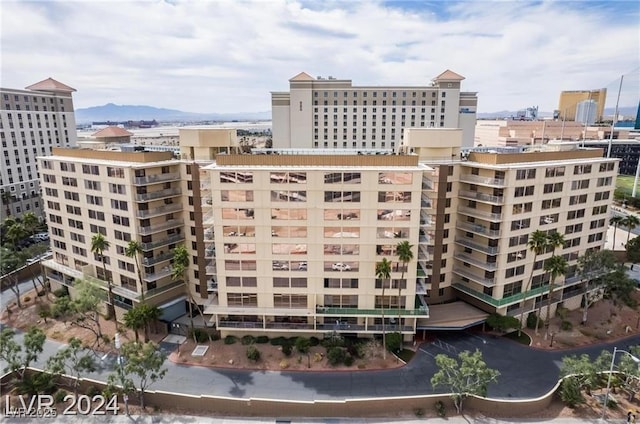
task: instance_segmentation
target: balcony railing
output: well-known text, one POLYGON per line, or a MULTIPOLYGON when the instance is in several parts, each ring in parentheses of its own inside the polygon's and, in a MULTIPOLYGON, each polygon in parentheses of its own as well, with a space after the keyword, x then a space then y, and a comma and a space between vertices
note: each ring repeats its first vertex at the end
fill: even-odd
POLYGON ((505 186, 505 179, 499 179, 477 176, 479 175, 467 174, 460 174, 460 181, 467 182, 471 182, 477 184, 489 185, 494 186, 505 186))
POLYGON ((498 196, 490 195, 486 193, 475 191, 459 190, 459 196, 462 197, 478 200, 485 202, 500 204, 504 202, 504 196, 498 196))
POLYGON ((143 265, 148 266, 154 265, 161 262, 165 261, 170 260, 173 258, 173 253, 174 252, 170 251, 169 252, 158 255, 148 258, 143 258, 142 263, 143 265))
POLYGON ((178 203, 173 203, 175 204, 166 205, 146 210, 138 210, 135 215, 139 218, 147 218, 168 213, 179 211, 183 209, 182 204, 178 203))
POLYGON ((172 269, 170 266, 166 266, 157 271, 154 273, 149 273, 145 274, 143 278, 145 282, 146 281, 151 282, 159 280, 172 274, 172 269))
POLYGON ((492 247, 485 245, 481 245, 470 241, 466 239, 456 238, 455 242, 464 246, 489 254, 494 255, 498 253, 498 247, 492 247))
POLYGON ((144 296, 145 296, 145 300, 150 298, 177 288, 185 286, 184 281, 178 280, 179 281, 174 281, 166 285, 145 291, 144 296))
POLYGON ((185 223, 182 219, 171 219, 173 220, 166 221, 162 223, 143 227, 139 227, 138 231, 142 235, 148 235, 171 228, 180 227, 185 223))
MULTIPOLYGON (((484 293, 479 292, 468 287, 462 283, 453 283, 452 286, 457 289, 494 306, 499 307, 519 302, 523 300, 523 294, 520 293, 500 299, 496 299, 484 293)), ((545 286, 538 287, 527 292, 525 298, 539 295, 548 291, 548 285, 543 285, 545 286)))
POLYGON ((474 273, 469 271, 463 267, 453 266, 453 272, 459 275, 481 284, 488 287, 493 287, 495 284, 495 279, 491 279, 480 276, 474 273))
POLYGON ((160 174, 155 174, 142 177, 134 177, 134 185, 143 185, 164 182, 174 180, 180 180, 180 173, 162 173, 160 174))
POLYGON ((167 197, 176 196, 181 194, 181 188, 171 188, 162 190, 141 194, 136 194, 136 202, 144 202, 148 201, 162 198, 167 197))
POLYGON ((459 221, 456 223, 456 227, 464 230, 484 235, 489 237, 500 238, 500 230, 491 230, 486 227, 482 225, 459 221))
POLYGON ((502 221, 502 214, 488 212, 474 208, 464 207, 459 207, 457 212, 464 214, 473 216, 478 217, 492 221, 502 221))
POLYGON ((453 257, 459 260, 489 271, 495 271, 497 268, 497 264, 479 260, 467 255, 460 253, 455 253, 453 257))
POLYGON ((174 235, 158 241, 145 243, 141 243, 142 250, 146 251, 151 250, 164 245, 176 243, 185 239, 183 234, 174 234, 174 235))
MULTIPOLYGON (((383 309, 369 309, 349 308, 327 307, 317 307, 315 313, 329 315, 373 315, 377 316, 383 314, 383 309)), ((400 316, 414 316, 429 317, 429 311, 428 307, 421 307, 421 308, 412 310, 400 309, 400 316)), ((385 315, 392 316, 398 316, 398 308, 391 308, 389 309, 384 309, 385 315)))

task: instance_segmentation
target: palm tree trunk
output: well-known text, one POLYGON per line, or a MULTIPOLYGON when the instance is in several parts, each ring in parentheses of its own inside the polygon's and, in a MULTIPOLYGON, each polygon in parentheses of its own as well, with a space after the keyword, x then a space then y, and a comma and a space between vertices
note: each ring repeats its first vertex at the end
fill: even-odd
POLYGON ((545 317, 545 329, 544 340, 547 340, 549 333, 550 319, 551 313, 550 315, 552 300, 552 292, 553 294, 554 281, 550 281, 548 300, 547 305, 547 309, 545 317))
POLYGON ((616 250, 615 249, 616 233, 618 226, 617 222, 614 226, 613 242, 613 246, 612 250, 616 250))
POLYGON ((385 302, 384 304, 385 290, 385 284, 383 280, 382 297, 382 303, 381 301, 382 309, 382 325, 383 347, 383 360, 386 360, 386 343, 385 324, 385 317, 384 310, 385 302))
POLYGON ((518 330, 518 337, 522 336, 521 335, 524 322, 524 318, 526 298, 526 294, 532 282, 535 264, 537 259, 537 254, 534 254, 532 269, 526 286, 522 289, 522 302, 520 318, 520 326, 518 330))
POLYGON ((106 268, 106 263, 104 259, 104 255, 101 253, 102 262, 103 266, 103 275, 107 282, 108 286, 108 313, 109 319, 113 318, 114 320, 116 331, 118 330, 118 326, 117 319, 115 311, 114 299, 113 295, 111 279, 108 276, 106 268))

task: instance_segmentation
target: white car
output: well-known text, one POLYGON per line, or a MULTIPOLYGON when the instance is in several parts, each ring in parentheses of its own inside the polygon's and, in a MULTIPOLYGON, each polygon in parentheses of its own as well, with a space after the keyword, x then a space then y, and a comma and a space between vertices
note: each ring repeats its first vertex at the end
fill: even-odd
POLYGON ((336 263, 332 264, 332 270, 345 271, 349 271, 351 270, 351 266, 347 264, 343 263, 336 263))

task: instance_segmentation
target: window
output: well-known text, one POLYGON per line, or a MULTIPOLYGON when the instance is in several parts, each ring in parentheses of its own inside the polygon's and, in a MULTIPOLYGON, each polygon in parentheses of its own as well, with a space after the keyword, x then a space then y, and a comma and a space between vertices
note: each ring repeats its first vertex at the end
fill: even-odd
POLYGON ((546 168, 545 175, 546 178, 558 177, 566 175, 565 174, 565 167, 549 167, 551 168, 546 168))
MULTIPOLYGON (((587 189, 589 186, 589 181, 587 178, 586 180, 574 181, 572 182, 571 189, 574 190, 583 189, 587 189)), ((600 180, 600 179, 601 178, 597 179, 600 180)))
POLYGON ((509 268, 505 271, 505 278, 509 278, 514 276, 521 275, 524 273, 525 267, 524 265, 520 265, 520 266, 509 268))
POLYGON ((68 186, 77 187, 77 180, 76 178, 68 177, 62 177, 62 184, 68 186))
POLYGON ((565 227, 565 235, 574 233, 581 232, 583 228, 583 224, 581 223, 577 224, 571 225, 565 227))
POLYGON ((597 234, 592 234, 588 236, 588 243, 590 243, 603 240, 603 234, 605 233, 595 233, 597 234))
POLYGON ((528 186, 524 187, 516 187, 515 192, 515 197, 520 197, 533 195, 534 191, 534 186, 528 186))
POLYGON ((574 166, 574 175, 578 175, 591 173, 592 166, 590 164, 588 165, 578 165, 574 166))
POLYGON ((573 205, 586 203, 587 199, 587 195, 585 194, 581 194, 583 195, 575 195, 570 197, 569 200, 569 205, 573 205))
POLYGON ((83 173, 86 174, 95 175, 99 175, 99 167, 95 165, 84 165, 83 163, 82 167, 83 173))
POLYGON ((116 184, 110 183, 109 186, 110 193, 119 194, 126 194, 125 185, 121 184, 116 184))
POLYGON ((257 307, 258 304, 257 299, 257 294, 247 293, 227 293, 227 302, 228 306, 257 307))
POLYGON ((601 172, 612 171, 615 169, 615 163, 611 162, 607 163, 601 163, 599 167, 599 171, 601 172))
POLYGON ((249 201, 250 202, 254 200, 253 196, 254 192, 250 190, 221 190, 221 201, 241 202, 245 202, 249 201))
POLYGON ((512 212, 514 215, 517 214, 531 212, 532 210, 532 202, 528 202, 526 203, 515 204, 514 203, 512 212))
POLYGON ((503 298, 507 298, 508 297, 513 296, 522 292, 522 281, 523 280, 508 284, 505 284, 503 291, 503 298))
POLYGON ((102 206, 103 204, 102 197, 91 195, 86 195, 87 203, 91 205, 93 205, 102 206))
POLYGON ((530 219, 528 218, 526 219, 516 220, 512 221, 511 226, 511 230, 518 230, 525 229, 530 227, 530 219))
POLYGON ((387 191, 385 192, 378 192, 378 202, 385 203, 411 203, 411 192, 405 192, 387 191))
POLYGON ((124 169, 122 168, 111 167, 107 167, 107 176, 117 178, 124 178, 124 169))
POLYGON ((562 192, 563 188, 563 183, 551 183, 549 184, 545 184, 543 188, 543 192, 546 194, 551 193, 562 192))
POLYGON ((521 169, 516 171, 516 180, 529 179, 534 179, 536 175, 536 169, 521 169))
POLYGON ((277 190, 271 190, 271 200, 275 202, 306 202, 307 198, 307 191, 299 191, 277 190))
POLYGON ((60 166, 61 171, 70 172, 75 172, 75 164, 72 163, 62 162, 61 161, 60 166))
POLYGON ((325 202, 360 202, 360 191, 325 191, 324 196, 325 202))
POLYGON ((603 206, 599 206, 593 207, 592 214, 592 215, 605 214, 607 213, 608 206, 606 205, 601 205, 603 206))
POLYGON ((585 216, 585 211, 584 209, 580 209, 582 210, 571 211, 567 213, 567 220, 582 218, 585 216))
POLYGON ((543 200, 542 204, 542 208, 543 210, 552 208, 556 208, 561 206, 561 198, 557 198, 555 199, 551 199, 543 200))
POLYGON ((526 245, 528 242, 528 234, 524 235, 511 237, 509 239, 509 247, 512 247, 522 245, 526 245))
POLYGON ((306 172, 271 172, 270 177, 270 181, 273 183, 284 183, 305 184, 307 181, 307 177, 306 172))
MULTIPOLYGON (((612 184, 613 178, 613 177, 609 176, 611 177, 601 177, 597 179, 597 183, 596 186, 599 187, 605 186, 609 186, 612 184)), ((588 179, 587 181, 587 188, 588 186, 588 179)))
POLYGON ((325 184, 339 184, 343 183, 348 184, 360 184, 361 180, 361 173, 357 172, 347 172, 343 173, 339 172, 324 173, 324 180, 325 184))
POLYGON ((307 295, 291 294, 274 294, 273 297, 274 307, 293 308, 305 308, 308 306, 307 295))
POLYGON ((253 183, 253 172, 220 172, 220 183, 253 183))
POLYGON ((111 199, 111 207, 114 209, 122 210, 124 211, 128 210, 128 205, 126 201, 121 201, 113 199, 111 199))
POLYGON ((104 212, 92 210, 89 210, 88 212, 89 218, 98 220, 103 221, 105 220, 105 217, 104 212))
POLYGON ((86 189, 100 191, 101 189, 100 182, 98 181, 85 180, 85 187, 86 189))
POLYGON ((606 192, 601 192, 595 193, 595 195, 594 200, 597 201, 605 200, 609 199, 610 195, 610 192, 608 191, 604 191, 606 192))

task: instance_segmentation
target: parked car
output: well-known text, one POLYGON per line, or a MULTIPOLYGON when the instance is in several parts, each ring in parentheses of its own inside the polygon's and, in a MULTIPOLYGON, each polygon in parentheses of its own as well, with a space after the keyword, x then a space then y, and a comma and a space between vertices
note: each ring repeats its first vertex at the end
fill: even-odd
POLYGON ((45 232, 41 233, 38 233, 32 236, 31 235, 31 239, 37 242, 48 241, 49 239, 49 234, 45 232))
POLYGON ((351 266, 347 264, 343 263, 336 263, 332 264, 332 270, 345 271, 349 271, 351 270, 351 266))

